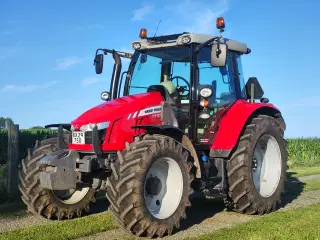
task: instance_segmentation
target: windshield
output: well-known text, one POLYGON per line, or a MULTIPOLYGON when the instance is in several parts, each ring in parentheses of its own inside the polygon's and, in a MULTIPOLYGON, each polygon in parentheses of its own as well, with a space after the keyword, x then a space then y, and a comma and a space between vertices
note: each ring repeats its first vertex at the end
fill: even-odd
MULTIPOLYGON (((148 87, 152 85, 159 85, 162 81, 169 80, 177 76, 184 78, 189 84, 190 80, 190 46, 180 47, 174 47, 162 49, 149 50, 145 53, 143 52, 139 53, 137 60, 134 67, 129 85, 129 95, 142 93, 146 92, 148 87)), ((187 85, 180 79, 174 78, 173 82, 176 86, 178 81, 179 86, 187 85)))
MULTIPOLYGON (((189 99, 188 92, 188 84, 190 84, 190 72, 191 50, 190 46, 178 46, 180 47, 160 48, 138 53, 135 57, 134 63, 131 67, 129 71, 132 72, 131 79, 128 84, 128 95, 138 94, 147 92, 148 87, 152 85, 158 85, 162 82, 171 79, 175 87, 187 87, 186 90, 179 95, 180 100, 189 99)), ((228 52, 226 65, 225 67, 211 67, 211 46, 201 48, 198 54, 198 68, 199 80, 198 85, 210 85, 213 90, 213 96, 209 99, 210 103, 218 108, 232 102, 237 99, 237 85, 239 85, 241 97, 243 97, 244 87, 243 80, 243 76, 240 57, 236 52, 230 51, 228 52), (239 76, 234 74, 238 72, 239 76), (240 81, 240 83, 236 83, 235 81, 240 81)), ((199 92, 194 93, 199 95, 199 92)))

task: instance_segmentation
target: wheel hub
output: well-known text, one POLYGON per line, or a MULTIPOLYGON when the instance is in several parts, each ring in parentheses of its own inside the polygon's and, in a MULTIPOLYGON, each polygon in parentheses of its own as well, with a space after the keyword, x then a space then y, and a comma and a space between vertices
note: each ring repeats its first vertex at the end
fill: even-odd
POLYGON ((269 197, 274 193, 278 186, 280 179, 282 167, 281 164, 281 155, 280 148, 276 140, 273 136, 268 135, 264 135, 258 141, 254 151, 252 162, 252 171, 253 181, 256 189, 262 197, 269 197))
POLYGON ((148 195, 152 195, 155 196, 159 194, 162 188, 162 184, 160 179, 156 176, 154 177, 152 177, 148 178, 147 182, 146 183, 146 191, 148 195))
POLYGON ((155 218, 159 219, 163 219, 167 218, 173 214, 178 207, 180 203, 183 191, 183 176, 180 168, 177 162, 173 159, 169 157, 162 157, 154 161, 147 173, 146 178, 144 182, 144 198, 146 206, 149 211, 155 218))

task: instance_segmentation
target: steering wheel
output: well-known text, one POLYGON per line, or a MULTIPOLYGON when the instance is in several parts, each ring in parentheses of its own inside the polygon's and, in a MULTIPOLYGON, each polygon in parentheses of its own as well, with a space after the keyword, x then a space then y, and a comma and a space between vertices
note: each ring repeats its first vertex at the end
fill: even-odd
POLYGON ((179 93, 180 97, 185 97, 189 96, 190 90, 190 85, 186 79, 180 76, 175 76, 170 79, 173 83, 173 79, 177 79, 177 89, 179 93), (186 86, 179 86, 178 79, 180 79, 186 83, 188 85, 186 86), (186 90, 187 92, 187 94, 183 94, 186 90))

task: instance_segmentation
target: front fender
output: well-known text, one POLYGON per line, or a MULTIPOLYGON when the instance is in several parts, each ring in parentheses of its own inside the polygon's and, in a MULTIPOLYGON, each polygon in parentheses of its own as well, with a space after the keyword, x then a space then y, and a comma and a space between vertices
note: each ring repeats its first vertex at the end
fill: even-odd
POLYGON ((216 133, 214 139, 213 143, 210 149, 210 157, 220 157, 227 158, 230 154, 233 149, 236 145, 241 132, 246 124, 251 118, 254 114, 263 114, 272 116, 277 117, 281 117, 280 110, 276 108, 273 104, 253 103, 247 102, 243 100, 237 100, 233 105, 228 111, 221 119, 220 124, 216 133))

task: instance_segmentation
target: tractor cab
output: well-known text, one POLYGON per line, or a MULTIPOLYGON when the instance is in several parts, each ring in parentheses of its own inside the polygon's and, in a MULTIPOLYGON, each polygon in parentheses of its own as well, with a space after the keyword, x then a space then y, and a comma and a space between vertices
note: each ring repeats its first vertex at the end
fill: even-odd
MULTIPOLYGON (((115 98, 112 87, 114 86, 118 92, 116 98, 121 96, 120 90, 124 80, 123 96, 128 96, 150 92, 160 92, 165 102, 171 104, 175 126, 185 133, 194 142, 208 144, 212 144, 212 135, 214 131, 217 113, 221 112, 238 99, 246 100, 245 87, 242 69, 241 54, 248 54, 250 50, 245 43, 214 36, 199 34, 185 33, 154 37, 148 37, 146 28, 140 30, 140 39, 132 42, 132 48, 136 51, 130 57, 131 61, 128 70, 122 74, 121 79, 113 78, 110 91, 115 98), (126 79, 122 78, 126 73, 126 79)), ((224 28, 224 19, 217 19, 217 27, 222 32, 224 28)), ((101 69, 97 63, 98 69, 97 73, 101 73, 101 69)), ((111 94, 104 91, 104 95, 108 96, 111 94)), ((119 66, 115 64, 115 70, 119 66)))

